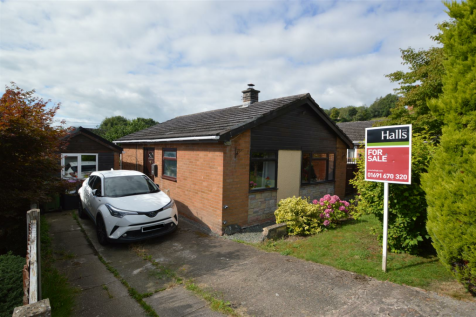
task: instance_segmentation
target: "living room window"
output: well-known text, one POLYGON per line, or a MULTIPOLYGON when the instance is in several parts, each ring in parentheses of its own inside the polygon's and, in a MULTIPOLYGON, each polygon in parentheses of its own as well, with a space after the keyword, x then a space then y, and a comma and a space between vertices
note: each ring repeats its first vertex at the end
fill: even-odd
POLYGON ((62 156, 62 167, 63 165, 62 174, 62 178, 67 179, 83 179, 88 178, 91 173, 98 170, 98 154, 77 154, 64 153, 62 156))
POLYGON ((169 149, 165 148, 163 149, 162 162, 162 178, 174 181, 178 180, 177 179, 177 149, 167 148, 169 149))
POLYGON ((302 157, 302 161, 301 168, 302 166, 301 183, 304 184, 310 184, 334 180, 335 162, 335 153, 303 152, 302 157))
POLYGON ((250 171, 249 184, 250 190, 276 189, 277 162, 277 151, 252 151, 250 159, 250 171))

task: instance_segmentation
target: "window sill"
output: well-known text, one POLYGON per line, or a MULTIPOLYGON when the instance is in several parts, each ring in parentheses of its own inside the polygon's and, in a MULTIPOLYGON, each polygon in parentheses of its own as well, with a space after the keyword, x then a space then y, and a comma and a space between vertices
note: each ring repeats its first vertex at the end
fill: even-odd
POLYGON ((279 189, 277 188, 261 188, 259 189, 251 189, 250 188, 249 193, 253 193, 265 191, 276 191, 279 189))
POLYGON ((328 183, 332 183, 336 181, 334 180, 325 180, 327 181, 323 181, 312 183, 301 183, 301 186, 309 186, 323 184, 328 183))
POLYGON ((177 182, 177 178, 170 177, 168 176, 162 175, 161 179, 162 177, 162 179, 174 182, 177 182))

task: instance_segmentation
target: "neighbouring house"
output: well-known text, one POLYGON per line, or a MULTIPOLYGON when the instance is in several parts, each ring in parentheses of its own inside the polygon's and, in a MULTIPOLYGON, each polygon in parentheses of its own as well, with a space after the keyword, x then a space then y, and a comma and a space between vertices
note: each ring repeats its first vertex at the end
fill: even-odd
POLYGON ((354 194, 356 191, 354 187, 350 184, 350 180, 355 177, 355 174, 358 170, 357 159, 365 155, 365 129, 372 127, 373 124, 379 120, 373 120, 371 121, 360 121, 337 123, 338 127, 353 141, 354 147, 347 150, 347 158, 346 181, 346 189, 345 191, 346 195, 354 194))
POLYGON ((250 84, 248 89, 243 91, 243 103, 237 106, 178 117, 116 140, 124 149, 122 157, 124 169, 137 170, 151 176, 160 187, 174 199, 181 214, 202 224, 218 234, 222 234, 228 225, 247 226, 273 220, 278 200, 294 196, 301 196, 316 199, 328 194, 345 195, 346 157, 347 149, 353 147, 352 142, 324 112, 308 93, 263 101, 259 101, 259 92, 250 84), (156 166, 158 173, 153 175, 156 166))
POLYGON ((120 154, 123 152, 121 147, 95 134, 87 129, 82 127, 78 127, 71 131, 66 138, 68 142, 67 148, 61 152, 61 162, 62 168, 61 175, 63 179, 84 179, 88 177, 90 173, 100 170, 120 169, 120 154))
MULTIPOLYGON (((90 173, 100 170, 120 169, 120 156, 123 148, 95 134, 88 129, 82 127, 78 127, 71 131, 65 138, 67 142, 67 147, 61 151, 61 177, 71 182, 78 182, 75 186, 79 187, 79 181, 81 181, 88 177, 90 173)), ((59 196, 59 204, 55 202, 58 197, 54 198, 53 202, 43 206, 43 210, 55 209, 60 207, 64 210, 76 209, 77 205, 77 198, 75 194, 68 193, 64 193, 59 196)))
POLYGON ((347 164, 356 164, 357 158, 358 158, 365 154, 365 128, 371 128, 374 123, 379 120, 372 120, 370 121, 361 121, 347 122, 337 123, 337 126, 353 141, 354 147, 347 150, 347 164))

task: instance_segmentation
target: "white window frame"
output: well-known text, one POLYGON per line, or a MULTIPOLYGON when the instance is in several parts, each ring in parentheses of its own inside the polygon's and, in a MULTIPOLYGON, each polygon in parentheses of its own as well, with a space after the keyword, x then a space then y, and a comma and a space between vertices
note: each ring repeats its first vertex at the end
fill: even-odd
MULTIPOLYGON (((65 157, 77 156, 78 166, 78 170, 77 172, 78 176, 81 175, 81 156, 84 155, 94 155, 96 158, 96 166, 95 171, 98 171, 98 153, 62 153, 61 156, 61 167, 62 165, 61 177, 64 179, 73 179, 71 178, 65 178, 65 157)), ((76 179, 84 179, 79 177, 76 179)))
POLYGON ((350 159, 356 158, 357 152, 357 148, 355 147, 352 149, 347 149, 347 158, 350 159))

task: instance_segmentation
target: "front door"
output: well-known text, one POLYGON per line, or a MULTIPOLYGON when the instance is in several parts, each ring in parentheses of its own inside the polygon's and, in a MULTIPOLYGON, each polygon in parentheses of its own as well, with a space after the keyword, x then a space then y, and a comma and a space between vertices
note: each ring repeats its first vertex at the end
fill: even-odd
POLYGON ((143 169, 143 173, 150 177, 152 179, 153 179, 152 170, 152 164, 154 164, 155 158, 155 149, 153 148, 144 148, 144 160, 143 164, 144 168, 143 169))

